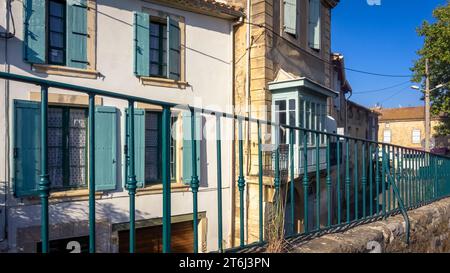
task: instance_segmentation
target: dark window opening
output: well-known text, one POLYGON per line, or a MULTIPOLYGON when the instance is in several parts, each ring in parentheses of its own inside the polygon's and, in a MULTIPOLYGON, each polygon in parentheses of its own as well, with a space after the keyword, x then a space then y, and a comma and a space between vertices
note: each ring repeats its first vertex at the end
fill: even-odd
POLYGON ((50 64, 65 65, 66 53, 66 5, 64 0, 48 0, 48 26, 47 30, 48 44, 47 50, 48 58, 48 63, 50 64))
POLYGON ((150 76, 163 77, 167 76, 167 24, 157 21, 151 21, 150 24, 150 76))

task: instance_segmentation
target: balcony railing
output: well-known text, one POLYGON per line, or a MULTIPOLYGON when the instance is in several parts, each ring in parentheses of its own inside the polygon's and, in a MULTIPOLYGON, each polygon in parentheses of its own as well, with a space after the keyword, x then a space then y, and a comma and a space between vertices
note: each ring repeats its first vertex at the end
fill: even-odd
MULTIPOLYGON (((223 119, 230 119, 236 123, 238 136, 237 142, 238 172, 236 183, 238 188, 239 212, 238 247, 242 248, 253 242, 245 238, 245 231, 251 227, 245 225, 245 218, 244 192, 247 178, 244 172, 244 146, 243 129, 244 123, 256 124, 257 132, 258 173, 257 178, 258 191, 257 198, 258 237, 254 243, 265 244, 264 229, 271 228, 265 224, 263 209, 263 176, 273 176, 274 202, 284 201, 289 204, 283 214, 290 226, 289 236, 323 231, 353 223, 387 216, 420 206, 450 195, 450 158, 405 147, 296 127, 242 116, 188 106, 191 113, 191 135, 195 135, 195 118, 198 113, 216 116, 216 135, 220 136, 223 119), (279 145, 275 139, 274 150, 269 153, 269 157, 263 156, 262 145, 262 126, 273 127, 281 127, 288 130, 289 143, 293 143, 296 135, 300 141, 297 145, 291 144, 279 145), (286 185, 282 190, 281 185, 282 175, 285 175, 286 185), (311 145, 309 138, 315 138, 315 145, 311 145), (280 193, 286 189, 286 196, 280 193), (318 141, 322 137, 326 141, 318 141)), ((49 200, 50 184, 48 172, 47 118, 48 102, 48 89, 55 88, 85 93, 89 96, 88 135, 88 146, 94 147, 94 131, 95 125, 94 112, 96 96, 109 97, 128 101, 129 120, 127 145, 129 157, 129 169, 126 188, 129 196, 129 252, 135 252, 136 232, 135 217, 136 181, 134 155, 135 151, 134 134, 134 103, 139 102, 162 106, 162 162, 161 166, 162 182, 162 231, 163 252, 171 252, 171 190, 170 167, 170 111, 176 104, 86 87, 8 73, 0 72, 0 77, 6 80, 17 81, 41 86, 41 110, 41 162, 39 192, 41 207, 41 230, 42 252, 49 252, 49 200)), ((94 149, 89 149, 89 252, 95 252, 96 219, 95 210, 95 156, 94 149)), ((221 138, 217 137, 216 145, 217 161, 217 235, 218 251, 225 251, 223 244, 222 189, 222 164, 232 164, 221 160, 221 138)), ((196 141, 192 138, 192 178, 190 184, 193 206, 193 252, 198 252, 198 201, 199 181, 197 171, 196 141)))

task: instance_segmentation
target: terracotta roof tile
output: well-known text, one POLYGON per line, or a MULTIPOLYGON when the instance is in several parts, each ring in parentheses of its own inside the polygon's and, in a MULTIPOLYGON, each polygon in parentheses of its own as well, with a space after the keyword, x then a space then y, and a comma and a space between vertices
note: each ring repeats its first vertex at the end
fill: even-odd
POLYGON ((425 114, 424 107, 404 107, 400 108, 392 108, 376 109, 374 110, 378 112, 381 114, 379 118, 380 121, 397 120, 424 120, 425 114))

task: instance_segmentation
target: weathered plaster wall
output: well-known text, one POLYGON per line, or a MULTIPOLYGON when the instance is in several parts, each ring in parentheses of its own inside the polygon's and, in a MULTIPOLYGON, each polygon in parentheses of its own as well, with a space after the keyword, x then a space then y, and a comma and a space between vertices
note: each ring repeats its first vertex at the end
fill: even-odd
MULTIPOLYGON (((384 130, 391 130, 391 143, 394 144, 408 147, 417 148, 421 148, 425 140, 425 135, 424 120, 407 120, 405 121, 385 121, 379 122, 378 141, 383 142, 384 138, 384 130), (422 131, 420 135, 421 139, 420 143, 416 144, 412 142, 412 133, 414 129, 422 131)), ((431 135, 435 135, 435 131, 434 127, 440 123, 436 120, 431 120, 431 135)))
POLYGON ((402 215, 397 215, 384 220, 355 227, 345 232, 326 235, 295 246, 288 251, 299 253, 353 253, 376 252, 391 252, 395 253, 406 252, 418 252, 435 253, 450 252, 450 197, 417 209, 408 212, 411 225, 411 230, 410 245, 405 245, 405 222, 402 215))

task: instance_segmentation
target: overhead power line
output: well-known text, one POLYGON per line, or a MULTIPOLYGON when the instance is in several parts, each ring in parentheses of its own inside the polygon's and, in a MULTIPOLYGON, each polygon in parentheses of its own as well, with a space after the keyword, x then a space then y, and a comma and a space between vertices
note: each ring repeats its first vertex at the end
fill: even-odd
POLYGON ((378 89, 366 90, 355 92, 352 93, 354 94, 361 94, 374 93, 383 91, 395 88, 407 84, 405 83, 410 83, 409 79, 408 81, 406 81, 390 86, 378 89))
MULTIPOLYGON (((322 62, 323 62, 332 66, 336 66, 334 64, 328 61, 323 59, 316 55, 308 51, 282 36, 274 31, 263 24, 257 24, 246 21, 243 23, 258 27, 263 28, 271 33, 276 36, 291 44, 292 46, 309 55, 317 59, 322 62)), ((381 77, 391 77, 395 78, 404 77, 408 77, 410 78, 414 75, 398 75, 388 74, 378 73, 367 71, 363 71, 363 70, 346 67, 343 69, 350 71, 363 74, 381 77)))

